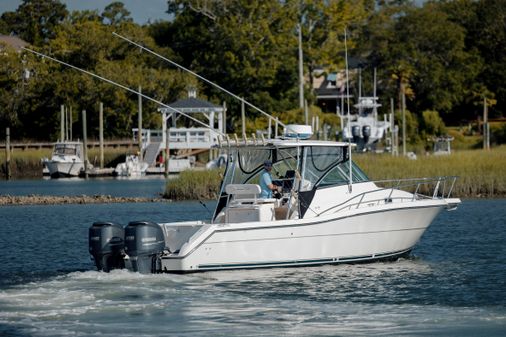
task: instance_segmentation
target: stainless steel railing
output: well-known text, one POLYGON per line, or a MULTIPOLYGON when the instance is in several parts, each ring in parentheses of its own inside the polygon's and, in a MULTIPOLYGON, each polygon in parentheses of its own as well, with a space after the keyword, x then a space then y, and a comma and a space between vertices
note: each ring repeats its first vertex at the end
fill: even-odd
POLYGON ((441 176, 443 177, 402 179, 373 181, 380 188, 374 190, 363 192, 337 205, 331 207, 317 214, 319 216, 330 211, 336 213, 345 210, 357 209, 361 207, 385 204, 396 202, 413 202, 422 199, 443 199, 450 198, 457 176, 441 176), (409 192, 411 195, 394 196, 395 191, 409 192), (379 198, 375 196, 368 198, 374 194, 381 194, 379 198), (380 186, 391 185, 388 187, 382 187, 380 186))

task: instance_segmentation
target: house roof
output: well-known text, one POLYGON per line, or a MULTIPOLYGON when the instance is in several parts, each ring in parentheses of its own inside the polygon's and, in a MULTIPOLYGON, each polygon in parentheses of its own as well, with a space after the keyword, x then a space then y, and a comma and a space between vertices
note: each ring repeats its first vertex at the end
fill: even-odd
POLYGON ((0 44, 4 44, 13 48, 17 51, 20 51, 22 47, 28 46, 30 44, 16 36, 0 35, 0 44))

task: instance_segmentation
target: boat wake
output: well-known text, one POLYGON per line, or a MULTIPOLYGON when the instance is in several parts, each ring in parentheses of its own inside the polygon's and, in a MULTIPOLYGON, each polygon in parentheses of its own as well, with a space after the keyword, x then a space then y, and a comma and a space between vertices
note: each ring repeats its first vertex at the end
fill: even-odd
POLYGON ((423 280, 434 277, 431 265, 421 261, 402 260, 392 263, 380 263, 364 265, 347 265, 304 268, 286 268, 240 271, 223 271, 184 275, 162 274, 143 274, 122 270, 115 270, 109 273, 90 271, 73 272, 46 280, 27 283, 0 290, 0 334, 15 336, 80 336, 99 335, 106 336, 215 335, 220 334, 247 336, 262 334, 275 335, 327 335, 332 334, 355 335, 374 334, 387 335, 403 333, 408 335, 432 332, 437 334, 465 335, 483 332, 475 329, 486 327, 488 332, 500 331, 506 321, 506 313, 496 308, 454 307, 431 302, 424 303, 423 280))

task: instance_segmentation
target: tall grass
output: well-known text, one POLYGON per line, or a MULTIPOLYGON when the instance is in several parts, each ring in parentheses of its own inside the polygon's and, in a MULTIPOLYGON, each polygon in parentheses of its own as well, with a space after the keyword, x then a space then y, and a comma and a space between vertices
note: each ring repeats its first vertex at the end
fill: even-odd
MULTIPOLYGON (((28 149, 24 150, 16 149, 11 152, 10 164, 11 176, 13 178, 27 178, 42 177, 42 158, 49 157, 51 154, 51 149, 28 149)), ((6 171, 6 155, 5 150, 0 152, 0 171, 1 175, 0 179, 5 177, 6 171)))
MULTIPOLYGON (((353 158, 369 177, 372 180, 450 176, 459 176, 451 195, 457 197, 506 197, 506 145, 489 151, 477 150, 460 151, 448 156, 419 156, 417 160, 413 160, 403 157, 394 157, 389 154, 355 154, 353 158)), ((192 171, 184 171, 176 178, 169 181, 166 186, 165 197, 176 200, 195 199, 207 199, 214 198, 218 192, 221 175, 220 171, 192 171)))
POLYGON ((215 199, 219 191, 219 187, 222 177, 223 171, 218 169, 216 170, 205 170, 203 171, 189 170, 181 172, 178 177, 167 181, 164 197, 174 200, 187 200, 210 199, 215 199))

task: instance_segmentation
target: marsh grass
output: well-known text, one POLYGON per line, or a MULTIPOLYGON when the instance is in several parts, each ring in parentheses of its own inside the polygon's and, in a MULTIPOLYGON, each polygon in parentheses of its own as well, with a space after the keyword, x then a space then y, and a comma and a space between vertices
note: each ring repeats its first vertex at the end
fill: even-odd
MULTIPOLYGON (((42 177, 42 158, 51 156, 51 149, 28 149, 26 150, 16 149, 11 152, 10 164, 11 176, 13 178, 25 178, 42 177)), ((4 178, 6 171, 6 155, 5 150, 0 152, 0 172, 4 178)))
MULTIPOLYGON (((506 197, 506 145, 489 151, 477 150, 469 150, 456 152, 448 156, 419 156, 417 160, 411 160, 404 157, 394 157, 388 154, 355 154, 353 158, 372 180, 390 180, 408 178, 416 178, 450 176, 458 176, 451 195, 455 197, 506 197)), ((165 197, 175 200, 213 199, 218 192, 221 176, 221 171, 192 171, 184 171, 176 178, 170 180, 166 186, 165 197)), ((422 192, 427 192, 433 185, 427 184, 422 192)), ((446 191, 450 188, 447 184, 446 191)))
POLYGON ((201 171, 193 170, 189 170, 181 172, 178 177, 168 180, 166 186, 164 197, 174 200, 187 200, 210 199, 215 199, 219 191, 219 187, 222 177, 223 171, 218 169, 216 170, 207 170, 201 171))
POLYGON ((389 155, 367 154, 355 155, 354 160, 368 175, 371 180, 430 177, 447 176, 459 176, 451 195, 461 197, 497 197, 506 196, 506 145, 489 151, 477 150, 469 150, 456 152, 448 156, 419 156, 417 160, 413 160, 403 157, 393 157, 389 155))

